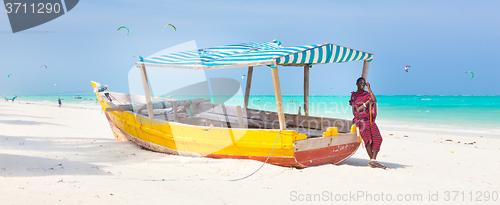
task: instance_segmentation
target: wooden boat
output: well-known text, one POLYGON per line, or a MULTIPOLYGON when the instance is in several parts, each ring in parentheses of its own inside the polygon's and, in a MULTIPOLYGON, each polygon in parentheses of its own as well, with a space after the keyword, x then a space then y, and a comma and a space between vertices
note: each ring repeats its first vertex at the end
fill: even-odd
MULTIPOLYGON (((159 64, 156 60, 165 56, 148 57, 144 61, 136 63, 140 70, 145 96, 140 96, 106 91, 105 87, 96 82, 91 82, 111 128, 117 140, 130 140, 147 149, 164 153, 196 157, 243 159, 251 159, 282 166, 307 167, 328 164, 338 164, 353 155, 359 147, 360 142, 351 120, 309 116, 309 70, 311 65, 359 60, 364 60, 362 76, 366 77, 372 54, 332 44, 323 44, 284 48, 275 41, 269 43, 251 44, 241 44, 244 49, 223 57, 243 59, 240 56, 257 51, 268 58, 255 60, 245 58, 244 63, 226 64, 217 62, 224 53, 218 53, 218 59, 210 60, 210 65, 205 61, 200 64, 179 65, 178 62, 187 61, 185 55, 183 59, 168 59, 175 63, 165 63, 167 58, 163 58, 159 64), (210 99, 196 99, 182 100, 167 98, 151 97, 145 66, 168 67, 194 69, 207 69, 249 66, 248 71, 244 106, 227 106, 223 104, 213 104, 210 99), (296 114, 284 113, 277 65, 294 66, 304 66, 304 116, 300 112, 296 114), (277 112, 273 112, 247 108, 253 68, 259 65, 271 66, 277 107, 277 112), (320 60, 314 53, 328 57, 320 60), (271 57, 267 56, 266 50, 271 50, 271 57)), ((217 47, 205 50, 221 49, 217 47)))

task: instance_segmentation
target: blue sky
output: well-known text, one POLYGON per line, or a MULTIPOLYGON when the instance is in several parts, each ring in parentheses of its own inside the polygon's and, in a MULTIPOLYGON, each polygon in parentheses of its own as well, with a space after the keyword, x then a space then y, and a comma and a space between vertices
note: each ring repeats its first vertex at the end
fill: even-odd
MULTIPOLYGON (((102 1, 82 1, 70 12, 52 21, 28 30, 12 34, 6 12, 0 15, 0 77, 0 94, 15 95, 32 95, 91 90, 90 79, 108 85, 112 91, 128 92, 128 72, 136 60, 133 55, 147 56, 163 49, 193 40, 200 48, 245 42, 261 42, 276 39, 281 41, 283 46, 291 46, 324 43, 332 43, 374 53, 374 59, 371 64, 368 79, 376 95, 500 95, 500 90, 496 84, 500 72, 497 60, 500 48, 500 1, 373 1, 369 0, 335 1, 126 1, 102 1), (177 32, 160 31, 165 23, 173 23, 177 28, 177 32), (116 29, 123 24, 130 28, 130 36, 116 29), (470 80, 470 74, 464 74, 469 70, 475 73, 474 79, 470 80), (405 65, 411 65, 409 73, 404 72, 405 65), (41 67, 45 63, 47 69, 41 67)), ((311 70, 310 93, 318 95, 349 95, 355 88, 355 79, 361 75, 362 61, 314 66, 311 70)), ((303 91, 303 67, 279 67, 283 95, 301 95, 303 91)), ((264 66, 255 68, 251 94, 274 94, 270 69, 264 66)), ((234 68, 207 72, 207 76, 232 78, 241 81, 241 75, 246 74, 246 68, 234 68)))

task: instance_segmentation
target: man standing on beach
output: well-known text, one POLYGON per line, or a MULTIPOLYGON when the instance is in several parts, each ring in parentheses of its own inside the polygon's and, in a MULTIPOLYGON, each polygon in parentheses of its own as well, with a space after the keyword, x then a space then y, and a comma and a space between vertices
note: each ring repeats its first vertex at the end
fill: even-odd
POLYGON ((60 108, 62 104, 61 99, 62 98, 58 98, 58 103, 60 108))
POLYGON ((358 88, 356 92, 351 92, 351 98, 349 103, 353 108, 353 114, 354 116, 353 121, 359 129, 362 138, 365 144, 366 149, 370 159, 369 165, 374 168, 379 168, 386 169, 387 167, 381 164, 377 163, 376 158, 381 146, 382 138, 378 126, 374 123, 377 113, 376 103, 377 101, 372 91, 369 83, 367 83, 363 77, 357 78, 356 84, 358 88), (365 91, 365 87, 367 87, 369 92, 365 91))

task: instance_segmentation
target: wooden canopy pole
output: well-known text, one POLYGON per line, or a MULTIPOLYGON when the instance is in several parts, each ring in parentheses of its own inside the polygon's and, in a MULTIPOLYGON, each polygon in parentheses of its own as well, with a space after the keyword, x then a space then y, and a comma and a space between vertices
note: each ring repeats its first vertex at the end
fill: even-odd
POLYGON ((365 60, 363 66, 362 76, 365 80, 366 82, 367 80, 367 78, 369 66, 370 62, 369 62, 365 60))
POLYGON ((247 79, 245 94, 244 104, 245 108, 248 108, 248 104, 250 91, 252 77, 253 71, 253 66, 251 66, 248 68, 247 79))
POLYGON ((274 88, 276 101, 277 105, 277 110, 280 128, 280 130, 282 130, 286 129, 285 118, 283 107, 281 91, 280 86, 279 77, 278 68, 276 65, 276 68, 271 68, 273 81, 274 88))
POLYGON ((304 114, 305 116, 309 116, 309 72, 310 68, 309 65, 305 65, 304 68, 304 114))
POLYGON ((148 112, 149 119, 151 119, 152 120, 154 116, 153 110, 150 93, 149 87, 146 70, 144 65, 141 65, 140 69, 141 73, 141 76, 144 90, 146 103, 148 112))

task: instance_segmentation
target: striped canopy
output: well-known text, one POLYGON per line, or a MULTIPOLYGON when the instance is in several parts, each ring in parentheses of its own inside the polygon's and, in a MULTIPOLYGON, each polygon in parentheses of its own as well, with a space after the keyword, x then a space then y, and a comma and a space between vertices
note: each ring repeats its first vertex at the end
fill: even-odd
POLYGON ((373 58, 373 54, 341 46, 329 43, 290 47, 282 47, 280 41, 274 40, 270 42, 258 43, 246 43, 208 48, 156 56, 145 58, 143 62, 136 62, 137 67, 143 65, 147 67, 163 67, 193 69, 211 69, 224 68, 243 67, 264 65, 273 66, 279 65, 290 66, 298 66, 345 62, 363 60, 370 62, 373 58))

